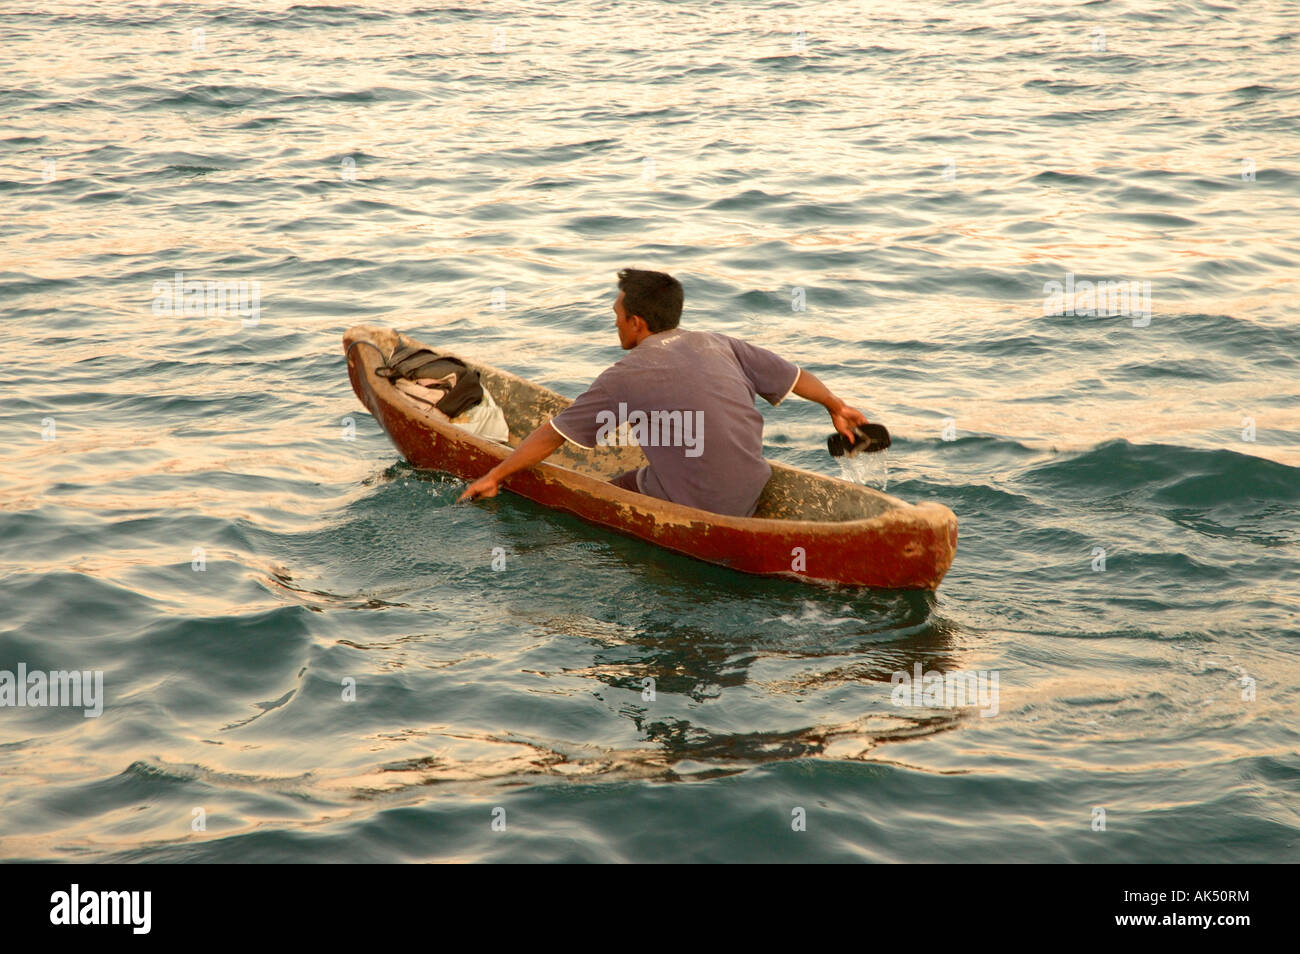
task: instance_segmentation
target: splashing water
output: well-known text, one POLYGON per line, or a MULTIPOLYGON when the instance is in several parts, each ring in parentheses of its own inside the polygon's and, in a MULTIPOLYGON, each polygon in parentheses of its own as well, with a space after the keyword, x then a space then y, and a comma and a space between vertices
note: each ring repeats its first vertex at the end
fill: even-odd
POLYGON ((842 479, 873 487, 882 491, 886 490, 888 475, 887 459, 888 449, 870 453, 862 453, 855 455, 846 455, 836 458, 839 464, 842 479))

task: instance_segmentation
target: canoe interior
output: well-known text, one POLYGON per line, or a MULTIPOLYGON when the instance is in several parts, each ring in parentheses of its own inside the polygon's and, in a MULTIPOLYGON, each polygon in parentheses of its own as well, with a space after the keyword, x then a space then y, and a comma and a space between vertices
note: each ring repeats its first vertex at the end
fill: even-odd
MULTIPOLYGON (((754 518, 835 522, 867 519, 908 504, 900 499, 868 487, 769 461, 774 471, 759 500, 754 518)), ((540 385, 446 349, 401 334, 401 344, 422 344, 440 353, 455 356, 479 372, 483 384, 503 410, 509 429, 511 446, 516 446, 523 438, 568 406, 572 401, 540 385)), ((636 446, 604 447, 586 450, 566 442, 547 461, 598 478, 609 479, 627 470, 646 465, 646 458, 636 446)), ((349 333, 350 340, 370 340, 388 357, 398 345, 399 334, 391 329, 364 325, 349 333)), ((423 413, 446 417, 395 390, 398 399, 409 402, 423 413)))

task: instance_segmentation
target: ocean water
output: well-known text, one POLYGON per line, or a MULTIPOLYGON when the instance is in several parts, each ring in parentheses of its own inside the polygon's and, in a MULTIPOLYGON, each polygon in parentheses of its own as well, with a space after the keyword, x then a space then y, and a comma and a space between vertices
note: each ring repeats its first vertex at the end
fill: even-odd
MULTIPOLYGON (((89 861, 1289 861, 1300 846, 1300 63, 1292 2, 649 3, 71 3, 0 5, 0 347, 0 669, 103 671, 102 715, 67 707, 0 707, 0 858, 89 861), (349 389, 339 336, 355 322, 387 323, 575 395, 619 354, 611 310, 618 268, 670 270, 686 287, 684 325, 743 336, 807 367, 890 431, 889 492, 952 507, 962 526, 956 562, 937 593, 855 592, 743 577, 592 528, 511 497, 455 507, 461 482, 406 465, 349 389), (891 679, 916 670, 998 679, 986 706, 896 705, 891 679), (249 314, 185 313, 161 297, 176 277, 247 284, 249 314), (1102 308, 1080 283, 1107 282, 1102 308)), ((823 410, 798 400, 765 411, 768 457, 835 476, 823 410)))

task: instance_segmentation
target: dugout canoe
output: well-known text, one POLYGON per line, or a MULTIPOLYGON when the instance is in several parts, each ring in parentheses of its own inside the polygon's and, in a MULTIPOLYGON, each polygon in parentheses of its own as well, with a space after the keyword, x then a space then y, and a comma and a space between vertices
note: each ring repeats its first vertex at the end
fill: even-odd
MULTIPOLYGON (((746 573, 860 587, 935 590, 951 565, 957 544, 957 520, 950 509, 936 502, 910 503, 866 486, 771 461, 772 473, 753 518, 724 516, 617 488, 608 479, 647 462, 637 446, 584 449, 566 443, 544 462, 505 480, 501 487, 551 509, 567 512, 587 522, 711 563, 746 573)), ((512 446, 571 403, 569 399, 508 372, 437 346, 434 351, 455 356, 479 372, 482 382, 504 412, 510 431, 510 446, 469 434, 434 408, 404 394, 376 372, 399 345, 423 343, 390 329, 360 324, 348 330, 343 338, 349 376, 356 394, 404 456, 414 467, 444 472, 469 481, 477 478, 511 453, 512 446)))

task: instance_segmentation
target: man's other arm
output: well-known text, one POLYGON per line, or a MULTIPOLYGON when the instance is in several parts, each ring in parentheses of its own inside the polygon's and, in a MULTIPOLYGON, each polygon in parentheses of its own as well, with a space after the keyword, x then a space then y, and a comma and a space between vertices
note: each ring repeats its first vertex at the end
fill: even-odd
POLYGON ((487 474, 470 484, 458 499, 458 503, 463 501, 496 496, 501 482, 514 473, 530 468, 548 457, 564 443, 565 439, 547 422, 539 427, 524 439, 510 455, 490 470, 487 474))
POLYGON ((808 400, 821 404, 830 414, 835 429, 854 444, 853 428, 870 422, 863 412, 846 404, 832 393, 815 375, 801 368, 799 372, 794 386, 793 393, 808 400))

